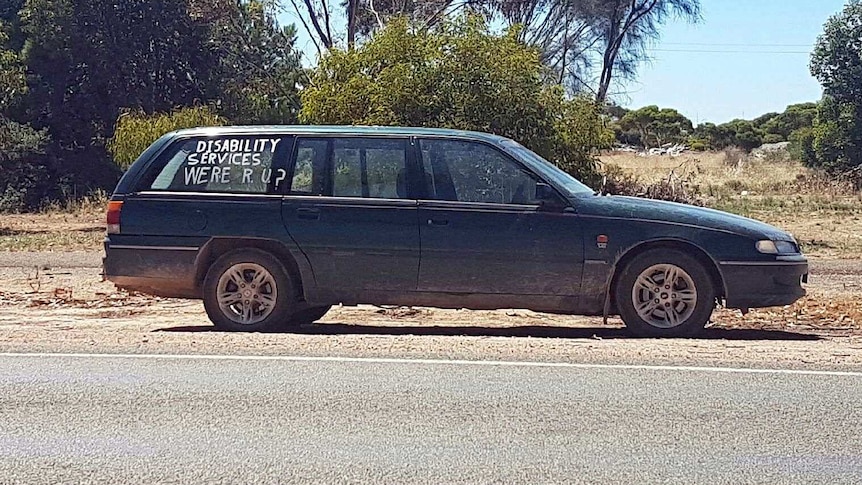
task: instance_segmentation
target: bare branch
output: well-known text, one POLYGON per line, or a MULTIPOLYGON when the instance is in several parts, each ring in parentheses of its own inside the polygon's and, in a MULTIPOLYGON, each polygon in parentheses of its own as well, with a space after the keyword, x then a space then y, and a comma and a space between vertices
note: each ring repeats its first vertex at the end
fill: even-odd
POLYGON ((379 14, 376 10, 374 6, 374 0, 369 0, 369 5, 368 9, 375 17, 377 21, 378 25, 378 27, 382 29, 384 26, 384 24, 379 14))
POLYGON ((591 85, 600 101, 608 96, 610 85, 620 77, 627 78, 633 75, 639 64, 647 58, 647 42, 658 37, 660 25, 670 16, 696 21, 700 18, 700 0, 489 0, 488 4, 510 25, 519 24, 525 26, 520 39, 541 49, 542 59, 570 89, 577 90, 591 85), (590 75, 595 62, 595 76, 590 75))
MULTIPOLYGON (((456 2, 453 0, 447 0, 430 16, 425 20, 424 24, 424 28, 427 29, 435 25, 440 22, 444 16, 444 13, 456 2)), ((450 12, 451 13, 456 11, 466 5, 470 0, 460 1, 460 5, 455 6, 450 12)))
MULTIPOLYGON (((328 0, 321 0, 321 2, 323 13, 326 31, 330 44, 333 44, 333 38, 331 30, 331 23, 328 5, 328 0)), ((329 46, 331 49, 331 45, 329 46)))
POLYGON ((355 44, 356 32, 356 19, 358 0, 347 0, 347 6, 348 26, 347 37, 348 49, 353 49, 355 44))
MULTIPOLYGON (((317 12, 316 11, 310 0, 303 0, 310 19, 321 42, 327 49, 331 49, 333 45, 332 37, 326 33, 320 25, 317 12)), ((323 0, 324 5, 327 0, 323 0)))
POLYGON ((319 44, 305 19, 299 11, 299 8, 295 0, 290 0, 303 26, 308 34, 315 47, 317 51, 319 56, 323 54, 319 44))

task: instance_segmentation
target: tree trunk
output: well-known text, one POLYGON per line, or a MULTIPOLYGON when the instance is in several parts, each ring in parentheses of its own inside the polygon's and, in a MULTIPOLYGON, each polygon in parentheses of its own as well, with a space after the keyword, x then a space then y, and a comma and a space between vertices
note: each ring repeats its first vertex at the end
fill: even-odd
POLYGON ((348 18, 347 23, 347 38, 348 50, 353 50, 355 44, 356 30, 356 14, 358 2, 360 0, 348 0, 347 5, 347 14, 348 18))

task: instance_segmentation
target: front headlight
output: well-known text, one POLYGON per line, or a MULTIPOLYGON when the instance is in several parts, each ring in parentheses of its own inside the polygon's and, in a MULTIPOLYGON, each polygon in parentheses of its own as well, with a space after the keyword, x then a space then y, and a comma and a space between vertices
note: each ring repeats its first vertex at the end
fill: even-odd
POLYGON ((758 252, 766 254, 779 255, 790 255, 799 253, 799 249, 795 243, 788 241, 783 241, 761 240, 756 243, 756 248, 758 252))

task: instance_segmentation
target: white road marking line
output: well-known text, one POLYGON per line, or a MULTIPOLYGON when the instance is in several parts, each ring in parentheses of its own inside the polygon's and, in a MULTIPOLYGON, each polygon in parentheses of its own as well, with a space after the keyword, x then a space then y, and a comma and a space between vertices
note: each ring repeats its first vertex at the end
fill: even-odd
POLYGON ((668 371, 724 373, 797 375, 851 377, 862 377, 862 372, 790 369, 774 369, 652 365, 608 364, 600 364, 553 362, 471 360, 376 358, 344 357, 284 356, 244 355, 138 354, 61 353, 0 353, 0 358, 56 358, 79 359, 138 359, 161 360, 207 360, 252 361, 314 362, 331 363, 396 364, 431 365, 454 365, 500 367, 532 367, 586 369, 668 371))

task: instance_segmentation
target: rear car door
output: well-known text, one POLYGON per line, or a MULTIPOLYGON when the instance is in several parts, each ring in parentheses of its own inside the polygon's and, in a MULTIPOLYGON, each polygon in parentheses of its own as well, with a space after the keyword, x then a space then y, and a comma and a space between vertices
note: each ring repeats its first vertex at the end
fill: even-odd
POLYGON ((563 199, 520 163, 495 147, 481 142, 443 139, 421 139, 419 143, 422 170, 426 183, 426 196, 418 202, 422 253, 418 287, 419 291, 550 296, 574 296, 578 293, 583 267, 583 245, 578 217, 563 199), (559 202, 548 204, 539 201, 537 190, 552 192, 559 202))
POLYGON ((287 240, 287 234, 280 220, 280 184, 285 183, 287 174, 285 159, 292 146, 293 136, 262 134, 226 134, 180 138, 167 147, 143 172, 132 193, 124 195, 121 232, 110 236, 113 261, 121 262, 123 275, 162 281, 161 286, 168 284, 189 289, 194 287, 195 262, 199 249, 212 237, 242 237, 287 240))
POLYGON ((282 202, 282 218, 287 229, 311 264, 316 286, 321 290, 344 294, 351 291, 415 291, 419 264, 419 232, 417 220, 417 199, 410 191, 408 180, 415 171, 414 162, 409 155, 410 141, 406 138, 341 136, 337 137, 298 137, 294 152, 290 187, 282 202))

